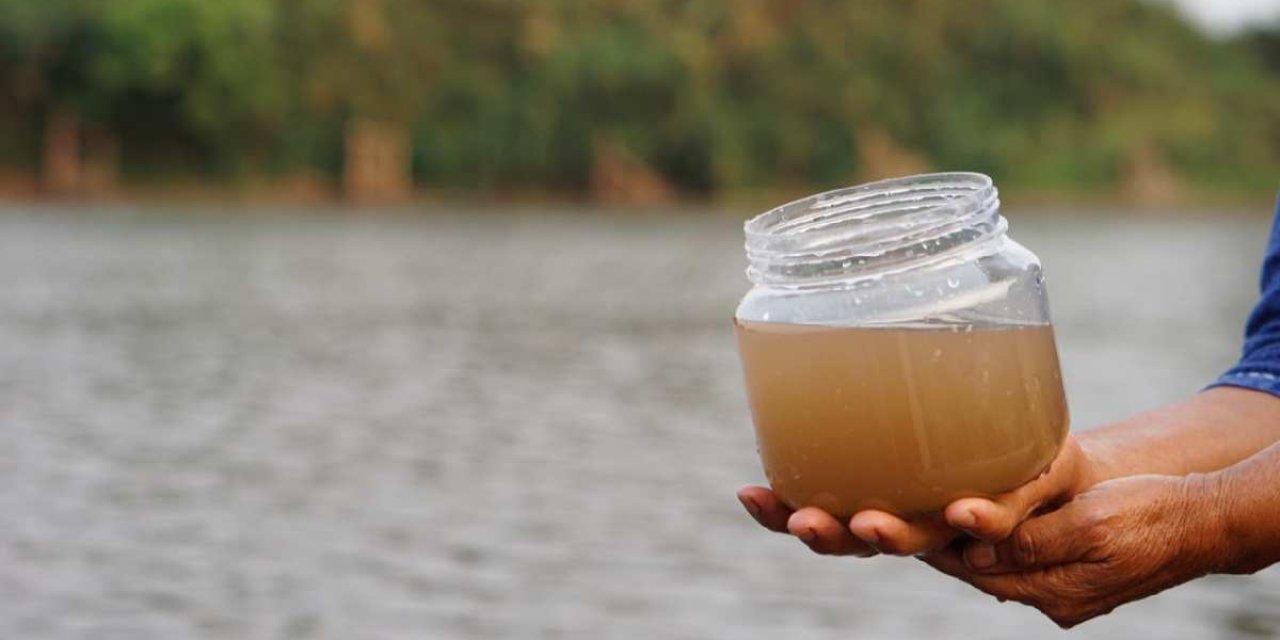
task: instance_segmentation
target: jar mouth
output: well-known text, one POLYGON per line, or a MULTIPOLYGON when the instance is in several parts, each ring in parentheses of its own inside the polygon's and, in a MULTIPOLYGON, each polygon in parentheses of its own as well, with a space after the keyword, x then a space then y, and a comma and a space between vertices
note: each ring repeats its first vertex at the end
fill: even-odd
POLYGON ((914 268, 945 259, 961 249, 1003 236, 1007 223, 999 214, 999 193, 990 177, 979 173, 949 172, 895 178, 819 193, 774 208, 744 223, 749 278, 756 284, 782 286, 816 286, 914 268))

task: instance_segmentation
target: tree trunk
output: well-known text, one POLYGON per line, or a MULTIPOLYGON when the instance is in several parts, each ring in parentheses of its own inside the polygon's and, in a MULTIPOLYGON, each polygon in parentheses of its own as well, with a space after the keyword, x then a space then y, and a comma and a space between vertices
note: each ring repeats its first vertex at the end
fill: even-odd
POLYGON ((930 165, 925 157, 898 144, 886 130, 872 126, 862 126, 857 131, 858 169, 856 179, 860 182, 869 182, 883 179, 913 175, 928 172, 930 165))
POLYGON ((61 197, 80 195, 82 183, 81 129, 79 117, 68 109, 54 108, 46 114, 43 137, 41 181, 42 190, 49 195, 61 197))
POLYGON ((92 197, 108 196, 115 191, 119 166, 119 143, 114 133, 105 127, 86 127, 83 132, 83 155, 81 171, 81 191, 86 195, 92 197))
POLYGON ((1153 208, 1174 205, 1181 201, 1184 189, 1181 180, 1159 148, 1149 142, 1134 146, 1126 159, 1120 175, 1120 192, 1123 199, 1130 204, 1142 208, 1153 208))
POLYGON ((345 158, 343 180, 343 188, 346 199, 358 203, 398 203, 407 201, 412 193, 412 185, 409 138, 405 128, 399 124, 356 117, 346 128, 345 139, 345 158))
POLYGON ((601 138, 594 142, 590 180, 591 196, 596 203, 614 206, 655 207, 672 204, 677 199, 677 193, 674 187, 657 172, 618 141, 601 138))

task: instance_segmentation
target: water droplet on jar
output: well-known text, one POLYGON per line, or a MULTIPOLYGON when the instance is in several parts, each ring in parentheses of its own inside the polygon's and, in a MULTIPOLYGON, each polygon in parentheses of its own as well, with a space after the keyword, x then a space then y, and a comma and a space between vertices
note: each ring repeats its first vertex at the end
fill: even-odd
POLYGON ((960 283, 959 279, 949 278, 948 277, 947 282, 948 287, 954 289, 959 287, 960 283))

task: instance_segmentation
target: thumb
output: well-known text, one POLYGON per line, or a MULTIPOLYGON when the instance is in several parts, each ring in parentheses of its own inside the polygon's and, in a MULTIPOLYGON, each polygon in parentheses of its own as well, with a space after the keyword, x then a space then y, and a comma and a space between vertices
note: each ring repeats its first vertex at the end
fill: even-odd
POLYGON ((1081 453, 1073 438, 1069 437, 1064 444, 1062 450, 1046 472, 1035 479, 1014 490, 989 499, 979 498, 964 498, 951 503, 944 512, 948 524, 976 538, 990 542, 995 542, 1006 539, 1019 524, 1042 506, 1060 503, 1071 498, 1077 486, 1081 453))
POLYGON ((1077 502, 1070 502, 1061 509, 1028 520, 1017 527, 1008 538, 996 544, 980 541, 970 544, 963 552, 964 563, 970 571, 981 574, 1018 573, 1079 561, 1093 550, 1098 537, 1088 534, 1089 522, 1085 507, 1077 502))

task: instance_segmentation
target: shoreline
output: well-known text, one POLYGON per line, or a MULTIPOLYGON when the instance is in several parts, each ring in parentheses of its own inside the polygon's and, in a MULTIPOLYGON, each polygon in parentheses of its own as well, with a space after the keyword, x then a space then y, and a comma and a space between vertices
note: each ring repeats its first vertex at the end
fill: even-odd
MULTIPOLYGON (((103 192, 74 196, 59 196, 42 193, 34 180, 0 180, 0 207, 53 206, 70 208, 173 207, 192 209, 215 207, 246 211, 271 207, 312 209, 323 212, 358 212, 369 215, 415 214, 441 210, 506 211, 513 213, 572 212, 633 217, 758 213, 782 204, 841 186, 790 186, 729 190, 713 195, 683 194, 659 201, 626 203, 602 201, 583 193, 560 190, 513 188, 496 189, 416 188, 408 198, 395 201, 355 201, 343 198, 336 187, 313 180, 282 180, 277 181, 251 180, 240 183, 221 183, 214 181, 179 182, 163 185, 125 185, 103 192)), ((1254 197, 1240 190, 1215 191, 1187 187, 1179 196, 1149 202, 1137 201, 1111 190, 1014 188, 1001 189, 1002 208, 1022 213, 1078 215, 1084 210, 1110 215, 1170 217, 1199 216, 1209 212, 1236 214, 1272 214, 1276 202, 1274 188, 1254 197)))

